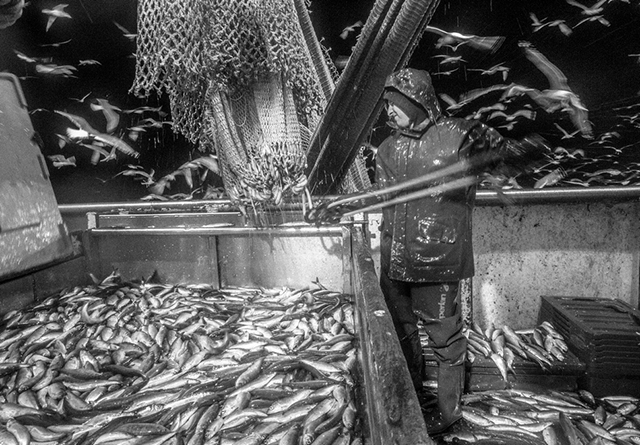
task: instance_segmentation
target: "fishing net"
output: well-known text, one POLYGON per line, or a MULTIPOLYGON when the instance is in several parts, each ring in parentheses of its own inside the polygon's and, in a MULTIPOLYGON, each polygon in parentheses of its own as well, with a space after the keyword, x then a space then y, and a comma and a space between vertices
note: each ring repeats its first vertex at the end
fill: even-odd
POLYGON ((310 137, 326 104, 297 16, 294 0, 188 0, 180 2, 169 0, 139 0, 138 12, 136 73, 131 92, 142 97, 164 91, 169 96, 174 129, 204 150, 215 152, 220 160, 225 188, 231 199, 239 201, 280 203, 284 196, 303 192, 305 184, 306 150, 310 137))
POLYGON ((279 75, 273 75, 269 78, 255 83, 251 95, 245 93, 234 95, 225 94, 219 91, 211 90, 207 101, 210 108, 206 112, 206 126, 216 129, 215 139, 221 159, 223 178, 227 192, 232 200, 239 200, 244 197, 254 202, 274 202, 277 206, 288 193, 297 194, 303 192, 307 177, 304 175, 305 157, 304 142, 308 143, 308 131, 297 121, 292 90, 281 81, 279 75))

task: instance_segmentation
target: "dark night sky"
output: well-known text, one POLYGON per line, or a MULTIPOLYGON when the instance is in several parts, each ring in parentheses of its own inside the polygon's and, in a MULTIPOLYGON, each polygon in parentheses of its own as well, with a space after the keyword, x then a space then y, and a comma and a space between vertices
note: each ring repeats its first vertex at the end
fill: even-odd
MULTIPOLYGON (((572 88, 588 106, 594 107, 600 104, 636 95, 640 92, 640 62, 627 54, 640 53, 640 2, 627 2, 623 0, 609 0, 602 14, 610 23, 609 27, 596 22, 584 23, 574 29, 571 37, 564 36, 557 28, 549 27, 533 33, 530 12, 547 21, 564 20, 572 27, 586 17, 580 9, 561 0, 522 1, 494 0, 446 0, 441 2, 429 25, 465 34, 506 36, 506 40, 500 50, 492 56, 462 47, 454 54, 463 56, 469 68, 488 68, 498 63, 511 67, 509 82, 512 81, 541 89, 546 87, 546 79, 524 57, 516 44, 521 40, 529 41, 565 73, 572 88)), ((348 53, 350 42, 342 42, 337 37, 343 28, 365 18, 373 2, 344 2, 337 0, 313 0, 312 15, 318 25, 318 32, 330 43, 333 55, 348 53)), ((465 70, 459 70, 453 76, 433 76, 441 90, 451 93, 460 93, 476 87, 499 83, 499 76, 491 78, 465 70)), ((431 59, 433 55, 447 53, 446 49, 435 50, 433 46, 437 37, 426 32, 409 65, 438 72, 437 59, 431 59)), ((588 5, 595 2, 583 1, 588 5)))
MULTIPOLYGON (((564 72, 572 89, 598 120, 598 110, 611 108, 611 103, 638 98, 640 93, 640 56, 629 56, 640 53, 640 0, 607 0, 602 13, 610 25, 606 26, 594 21, 577 26, 570 36, 563 35, 556 26, 533 32, 530 13, 545 21, 564 20, 573 27, 587 16, 577 7, 562 0, 442 0, 430 24, 436 27, 465 34, 506 36, 506 41, 493 56, 462 46, 455 54, 463 57, 466 62, 450 75, 438 75, 451 67, 439 66, 435 54, 454 54, 445 48, 435 49, 436 36, 426 32, 408 65, 432 71, 436 89, 455 98, 466 91, 498 83, 516 83, 539 89, 549 88, 547 80, 524 56, 517 43, 522 40, 529 41, 564 72), (487 69, 501 62, 510 69, 506 82, 498 75, 483 75, 472 69, 487 69)), ((40 10, 56 6, 56 0, 30 0, 22 18, 14 26, 0 31, 0 71, 8 71, 22 77, 21 83, 31 111, 38 108, 66 110, 87 116, 96 126, 103 125, 98 114, 81 109, 87 106, 69 99, 91 93, 92 97, 103 97, 126 110, 147 103, 127 94, 133 80, 135 63, 131 55, 135 50, 135 43, 125 38, 113 21, 135 33, 137 3, 133 0, 69 0, 66 10, 73 18, 61 18, 45 33, 46 17, 40 10), (32 65, 19 59, 14 50, 32 57, 52 57, 53 63, 77 66, 76 78, 43 77, 35 75, 32 65), (101 65, 78 66, 79 60, 96 59, 101 65), (69 44, 49 46, 69 39, 69 44)), ((342 30, 358 21, 365 21, 374 0, 312 0, 310 10, 318 36, 334 58, 348 56, 355 41, 355 33, 344 40, 339 37, 342 30)), ((144 194, 144 190, 126 181, 109 179, 123 168, 121 164, 91 166, 87 161, 88 155, 78 151, 76 155, 84 166, 73 171, 52 171, 52 181, 56 190, 78 189, 75 182, 87 177, 95 182, 88 184, 89 196, 73 198, 67 194, 58 201, 101 201, 113 199, 114 193, 103 191, 103 181, 108 180, 119 189, 115 193, 117 199, 132 199, 144 194)), ((147 149, 140 162, 155 165, 158 170, 172 168, 189 157, 190 149, 180 138, 164 135, 154 135, 153 140, 140 141, 147 149), (163 144, 163 156, 156 148, 163 144)), ((66 122, 50 112, 36 112, 30 117, 45 142, 44 153, 59 151, 54 133, 65 127, 66 122)))

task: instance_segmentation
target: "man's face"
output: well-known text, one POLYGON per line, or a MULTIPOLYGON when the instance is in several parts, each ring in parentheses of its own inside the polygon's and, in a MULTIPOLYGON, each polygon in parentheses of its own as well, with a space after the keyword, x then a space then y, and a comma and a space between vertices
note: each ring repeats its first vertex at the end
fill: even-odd
POLYGON ((404 112, 401 108, 391 102, 387 102, 386 107, 387 113, 390 119, 394 121, 397 127, 403 129, 410 128, 412 123, 411 123, 410 119, 404 112))

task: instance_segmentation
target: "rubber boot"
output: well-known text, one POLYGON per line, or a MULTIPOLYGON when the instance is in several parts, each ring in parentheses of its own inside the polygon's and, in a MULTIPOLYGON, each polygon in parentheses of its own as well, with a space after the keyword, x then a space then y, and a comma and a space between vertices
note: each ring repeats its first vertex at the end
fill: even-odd
POLYGON ((465 365, 463 364, 453 366, 446 364, 439 364, 437 381, 438 387, 437 409, 430 412, 425 418, 428 434, 433 435, 437 435, 447 431, 454 424, 462 418, 461 399, 464 390, 465 374, 465 365))
POLYGON ((419 335, 419 331, 417 330, 401 339, 400 342, 403 354, 405 357, 413 384, 419 397, 420 398, 423 387, 423 382, 425 378, 425 365, 422 350, 422 346, 419 335))
POLYGON ((461 398, 464 390, 465 378, 466 339, 462 333, 462 320, 460 315, 439 319, 433 319, 423 318, 423 325, 431 340, 431 344, 438 367, 437 409, 428 413, 425 417, 429 434, 435 435, 445 431, 462 417, 461 404, 461 398))

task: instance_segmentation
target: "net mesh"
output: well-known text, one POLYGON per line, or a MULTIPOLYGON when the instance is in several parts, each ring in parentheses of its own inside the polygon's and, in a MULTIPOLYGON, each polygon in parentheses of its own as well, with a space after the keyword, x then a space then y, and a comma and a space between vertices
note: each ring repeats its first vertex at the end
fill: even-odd
POLYGON ((307 143, 326 104, 297 16, 293 0, 139 0, 138 12, 136 73, 131 92, 141 97, 164 91, 169 96, 174 129, 202 148, 216 153, 220 161, 225 188, 230 198, 237 201, 266 202, 280 203, 283 197, 302 192, 306 183, 305 170, 307 143))

